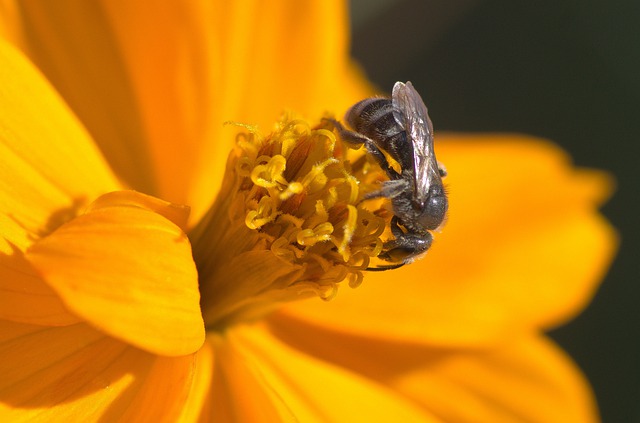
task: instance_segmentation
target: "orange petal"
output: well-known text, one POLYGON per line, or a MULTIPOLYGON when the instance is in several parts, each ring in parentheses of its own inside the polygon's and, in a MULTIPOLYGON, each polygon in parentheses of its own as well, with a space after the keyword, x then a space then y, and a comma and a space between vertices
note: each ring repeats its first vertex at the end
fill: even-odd
POLYGON ((435 422, 428 412, 421 411, 386 386, 366 379, 345 369, 323 362, 293 349, 271 336, 260 328, 252 327, 239 327, 231 331, 223 338, 214 339, 217 363, 214 378, 212 400, 213 422, 239 421, 248 422, 259 421, 280 422, 284 421, 327 422, 370 421, 435 422))
POLYGON ((308 354, 324 362, 350 371, 396 390, 400 394, 415 402, 443 421, 452 422, 495 423, 506 422, 596 422, 598 415, 593 396, 586 380, 568 357, 547 339, 536 335, 519 335, 489 349, 440 349, 417 343, 381 341, 377 339, 352 336, 279 317, 271 319, 273 335, 302 354, 308 354))
POLYGON ((327 109, 341 114, 348 106, 370 93, 370 89, 348 59, 348 26, 345 3, 337 0, 301 4, 294 0, 270 2, 191 1, 187 2, 159 1, 151 9, 146 2, 114 1, 77 2, 60 0, 54 5, 46 1, 13 4, 4 11, 11 40, 24 48, 63 94, 85 123, 118 173, 135 188, 180 203, 192 205, 198 217, 218 190, 228 152, 235 136, 231 130, 222 128, 223 121, 232 120, 261 125, 267 131, 284 109, 292 109, 316 118, 327 109))
POLYGON ((328 111, 340 115, 355 102, 372 94, 373 89, 349 58, 349 31, 346 1, 332 0, 301 3, 295 0, 285 0, 273 2, 231 2, 218 0, 211 10, 207 23, 217 56, 211 59, 217 76, 212 95, 220 106, 212 117, 214 131, 211 135, 215 142, 206 144, 199 161, 198 176, 191 194, 193 201, 201 202, 217 190, 217 186, 212 187, 210 181, 219 181, 223 174, 224 162, 237 128, 222 128, 219 123, 229 120, 257 125, 263 132, 268 132, 284 110, 292 110, 312 119, 318 118, 328 111))
MULTIPOLYGON (((90 207, 87 213, 74 219, 34 245, 27 254, 28 259, 72 311, 112 336, 154 353, 173 356, 192 353, 201 346, 204 339, 204 327, 200 311, 197 273, 192 259, 189 241, 183 231, 165 218, 151 210, 127 204, 123 205, 116 194, 98 200, 99 206, 90 207), (107 205, 110 198, 112 205, 107 205)), ((138 204, 144 204, 149 199, 143 198, 138 204)))
POLYGON ((186 394, 190 390, 194 355, 170 359, 157 357, 110 338, 86 325, 81 324, 58 328, 51 328, 0 322, 0 372, 3 376, 0 380, 0 421, 21 421, 38 422, 63 421, 174 421, 184 405, 186 394))
POLYGON ((549 144, 525 138, 486 136, 453 139, 439 144, 438 158, 447 166, 450 197, 449 221, 424 259, 398 270, 367 274, 363 285, 355 290, 342 289, 336 299, 327 304, 317 301, 291 304, 288 312, 314 323, 365 335, 397 339, 421 340, 445 344, 480 342, 501 337, 524 328, 547 327, 564 322, 582 309, 591 298, 616 249, 616 235, 610 226, 595 210, 611 189, 611 182, 604 174, 571 168, 565 154, 549 144))

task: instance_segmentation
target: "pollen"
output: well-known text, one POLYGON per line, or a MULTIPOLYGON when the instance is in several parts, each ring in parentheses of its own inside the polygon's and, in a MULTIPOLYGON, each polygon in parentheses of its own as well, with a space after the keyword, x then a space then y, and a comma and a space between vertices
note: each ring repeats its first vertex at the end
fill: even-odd
POLYGON ((266 137, 256 127, 240 124, 229 124, 240 128, 234 148, 229 157, 224 182, 217 200, 199 225, 190 233, 194 256, 200 277, 203 314, 209 325, 216 325, 229 319, 247 319, 260 316, 283 302, 315 296, 325 300, 333 299, 343 282, 355 289, 363 281, 363 272, 383 248, 382 236, 389 223, 387 214, 381 205, 363 205, 363 196, 377 188, 384 174, 363 155, 348 149, 326 124, 319 123, 313 127, 309 122, 286 115, 266 137))

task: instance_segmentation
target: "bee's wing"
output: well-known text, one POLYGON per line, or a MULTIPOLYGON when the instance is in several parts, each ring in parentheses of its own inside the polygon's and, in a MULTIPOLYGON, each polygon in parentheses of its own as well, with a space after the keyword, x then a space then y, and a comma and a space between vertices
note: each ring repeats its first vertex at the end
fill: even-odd
POLYGON ((401 124, 413 146, 414 154, 414 167, 415 199, 421 203, 425 202, 431 184, 440 178, 434 151, 433 127, 423 100, 410 82, 404 83, 396 82, 393 88, 392 99, 395 119, 401 124))

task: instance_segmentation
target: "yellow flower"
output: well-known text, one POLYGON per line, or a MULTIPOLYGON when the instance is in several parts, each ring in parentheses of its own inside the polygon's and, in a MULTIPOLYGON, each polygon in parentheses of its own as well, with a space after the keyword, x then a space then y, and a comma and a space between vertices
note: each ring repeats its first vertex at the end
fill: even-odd
POLYGON ((331 302, 316 297, 331 297, 336 281, 346 277, 354 287, 362 281, 356 258, 375 254, 369 233, 357 217, 364 212, 352 197, 354 175, 367 179, 362 172, 339 168, 328 156, 300 166, 299 186, 283 173, 282 156, 289 166, 300 153, 292 153, 304 137, 313 137, 312 158, 334 153, 333 147, 317 147, 321 138, 331 145, 334 135, 317 125, 285 130, 284 122, 274 136, 282 145, 277 152, 260 150, 260 136, 244 131, 234 148, 234 130, 221 124, 229 120, 257 125, 264 137, 285 107, 317 120, 327 112, 339 114, 373 92, 347 58, 345 7, 341 2, 0 2, 0 421, 344 421, 548 422, 549 421, 597 422, 597 410, 586 381, 567 357, 541 332, 566 321, 586 306, 605 270, 617 244, 614 231, 595 210, 611 191, 611 181, 600 172, 572 169, 567 156, 549 143, 520 136, 437 136, 438 158, 447 165, 450 192, 450 219, 425 259, 395 271, 365 274, 362 285, 354 289, 342 285, 331 302), (318 181, 308 176, 333 178, 321 203, 308 203, 320 221, 290 219, 280 223, 305 252, 321 250, 315 264, 305 261, 267 227, 286 214, 287 202, 318 181), (253 200, 251 189, 265 189, 276 201, 246 201, 250 213, 235 215, 237 198, 253 200), (236 183, 234 172, 254 185, 236 183), (225 175, 226 156, 234 149, 225 175))

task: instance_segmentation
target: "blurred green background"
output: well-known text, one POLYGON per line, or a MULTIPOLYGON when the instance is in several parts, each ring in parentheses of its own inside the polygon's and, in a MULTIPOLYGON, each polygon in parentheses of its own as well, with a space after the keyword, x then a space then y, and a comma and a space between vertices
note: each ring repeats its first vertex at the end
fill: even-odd
POLYGON ((426 0, 352 0, 352 55, 362 64, 372 82, 389 91, 395 81, 411 80, 425 99, 437 130, 520 132, 554 140, 572 155, 576 165, 604 169, 616 175, 619 189, 602 210, 622 235, 621 249, 594 301, 580 317, 551 334, 576 360, 592 382, 604 422, 640 422, 640 287, 637 280, 640 275, 640 147, 640 0, 558 1, 461 0, 450 2, 426 0))

